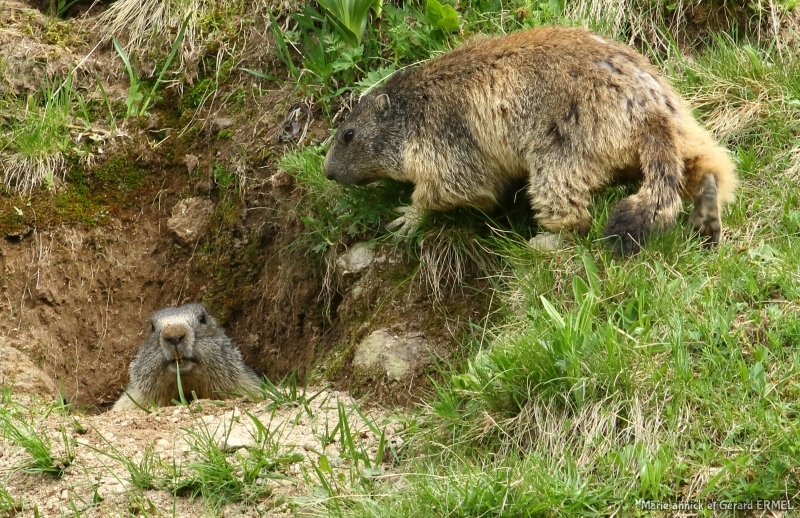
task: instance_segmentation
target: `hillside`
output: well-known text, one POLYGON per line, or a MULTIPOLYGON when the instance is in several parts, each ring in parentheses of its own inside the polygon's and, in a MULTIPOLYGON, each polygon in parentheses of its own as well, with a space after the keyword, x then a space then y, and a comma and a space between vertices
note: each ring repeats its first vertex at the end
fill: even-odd
POLYGON ((98 2, 0 0, 0 236, 3 294, 0 304, 0 516, 598 516, 793 516, 800 504, 798 400, 800 393, 800 63, 800 11, 795 0, 768 2, 606 0, 359 2, 117 0, 98 2), (332 135, 362 94, 403 68, 417 65, 479 34, 502 34, 550 24, 586 26, 643 52, 694 109, 694 114, 732 154, 741 184, 725 214, 720 246, 706 249, 690 229, 688 203, 677 223, 632 258, 615 258, 601 238, 608 213, 634 186, 612 187, 593 197, 590 235, 550 252, 527 245, 540 230, 524 196, 511 197, 493 214, 465 208, 430 216, 405 240, 385 228, 411 196, 411 186, 388 181, 346 188, 325 179, 321 165, 332 135), (246 363, 264 377, 263 394, 255 400, 208 401, 122 415, 106 412, 118 397, 152 311, 193 301, 202 301, 240 347, 246 363))

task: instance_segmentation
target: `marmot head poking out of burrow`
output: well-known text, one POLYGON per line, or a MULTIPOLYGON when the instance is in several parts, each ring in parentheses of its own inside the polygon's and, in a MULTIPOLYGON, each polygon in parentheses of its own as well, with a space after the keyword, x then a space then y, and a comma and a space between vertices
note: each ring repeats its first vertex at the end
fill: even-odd
POLYGON ((176 307, 164 308, 151 315, 149 334, 141 345, 129 368, 130 382, 125 392, 115 404, 112 410, 123 410, 137 407, 134 401, 142 406, 166 406, 179 399, 178 380, 178 370, 184 397, 190 399, 194 395, 199 398, 220 398, 235 394, 258 394, 260 387, 259 378, 254 371, 245 365, 241 353, 202 304, 194 303, 176 307))

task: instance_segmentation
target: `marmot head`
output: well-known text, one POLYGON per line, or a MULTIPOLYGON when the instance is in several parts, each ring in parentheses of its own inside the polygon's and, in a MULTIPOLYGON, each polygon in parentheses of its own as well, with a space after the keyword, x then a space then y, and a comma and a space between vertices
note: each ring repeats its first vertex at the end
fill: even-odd
POLYGON ((176 361, 179 365, 182 373, 188 373, 199 363, 203 362, 203 356, 210 352, 202 348, 219 347, 216 340, 210 339, 220 334, 220 330, 215 320, 206 310, 202 304, 194 303, 178 307, 165 308, 155 312, 150 319, 151 329, 151 334, 148 341, 157 343, 161 354, 161 360, 163 368, 173 374, 176 369, 176 361))
POLYGON ((361 185, 385 178, 402 179, 402 154, 405 137, 402 106, 392 98, 385 91, 379 90, 363 97, 336 132, 324 163, 324 173, 327 178, 344 185, 361 185))

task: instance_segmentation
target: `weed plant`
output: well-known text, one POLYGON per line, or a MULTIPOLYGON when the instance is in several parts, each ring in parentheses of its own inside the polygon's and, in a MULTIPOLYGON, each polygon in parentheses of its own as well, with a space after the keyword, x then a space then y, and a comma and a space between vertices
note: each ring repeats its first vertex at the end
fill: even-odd
POLYGON ((116 38, 112 37, 113 46, 125 65, 130 84, 125 102, 127 109, 125 117, 136 116, 149 116, 148 109, 151 103, 158 101, 162 98, 157 94, 157 90, 164 81, 164 75, 172 63, 182 43, 189 20, 188 15, 182 23, 168 55, 152 87, 147 91, 139 80, 138 75, 134 70, 128 55, 116 38))
MULTIPOLYGON (((303 455, 295 452, 281 453, 281 445, 276 442, 275 436, 279 429, 272 430, 261 422, 259 418, 252 414, 246 414, 255 424, 257 447, 248 449, 245 453, 224 451, 213 431, 203 424, 198 430, 185 430, 190 448, 196 456, 186 467, 174 472, 173 491, 177 494, 187 495, 192 498, 201 495, 209 506, 217 508, 227 502, 255 502, 271 495, 271 490, 264 483, 265 479, 279 479, 286 478, 281 472, 286 466, 303 460, 303 455)), ((224 442, 232 431, 234 421, 231 420, 223 431, 224 442)))
POLYGON ((349 188, 345 189, 324 177, 322 170, 323 150, 318 147, 307 147, 285 156, 280 163, 280 168, 290 175, 307 188, 308 193, 293 210, 298 212, 307 229, 304 240, 299 240, 295 244, 304 248, 314 254, 325 255, 331 247, 355 236, 361 236, 380 228, 394 216, 391 210, 401 204, 410 191, 396 183, 386 182, 377 186, 349 188))
POLYGON ((12 516, 23 511, 21 503, 12 497, 5 488, 0 487, 0 515, 12 516))
POLYGON ((18 111, 15 122, 7 129, 0 126, 0 130, 5 130, 0 137, 0 158, 3 168, 3 182, 9 189, 19 192, 30 193, 36 188, 43 185, 51 189, 57 176, 65 174, 65 155, 71 146, 70 133, 73 117, 78 114, 82 114, 85 121, 89 120, 86 104, 73 82, 73 74, 69 73, 63 82, 52 80, 46 81, 40 93, 34 93, 27 96, 22 107, 13 102, 9 109, 18 111))

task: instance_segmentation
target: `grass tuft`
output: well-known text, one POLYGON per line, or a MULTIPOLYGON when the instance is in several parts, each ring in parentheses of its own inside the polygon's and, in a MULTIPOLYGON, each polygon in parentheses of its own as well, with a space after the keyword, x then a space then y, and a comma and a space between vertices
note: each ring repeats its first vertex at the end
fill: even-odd
POLYGON ((37 426, 27 420, 11 407, 0 408, 0 435, 22 448, 29 454, 31 460, 20 467, 24 472, 34 474, 47 474, 57 478, 61 478, 74 459, 73 446, 73 440, 62 426, 61 431, 61 446, 62 454, 58 455, 55 451, 52 443, 46 432, 39 430, 37 426))
POLYGON ((85 113, 85 103, 73 84, 73 77, 71 72, 62 83, 50 82, 45 85, 40 95, 32 94, 27 97, 24 108, 19 108, 17 120, 0 142, 6 141, 5 145, 0 151, 3 167, 3 182, 10 190, 29 194, 42 185, 50 189, 59 177, 63 178, 66 172, 65 155, 71 144, 70 132, 76 112, 80 107, 85 113))

